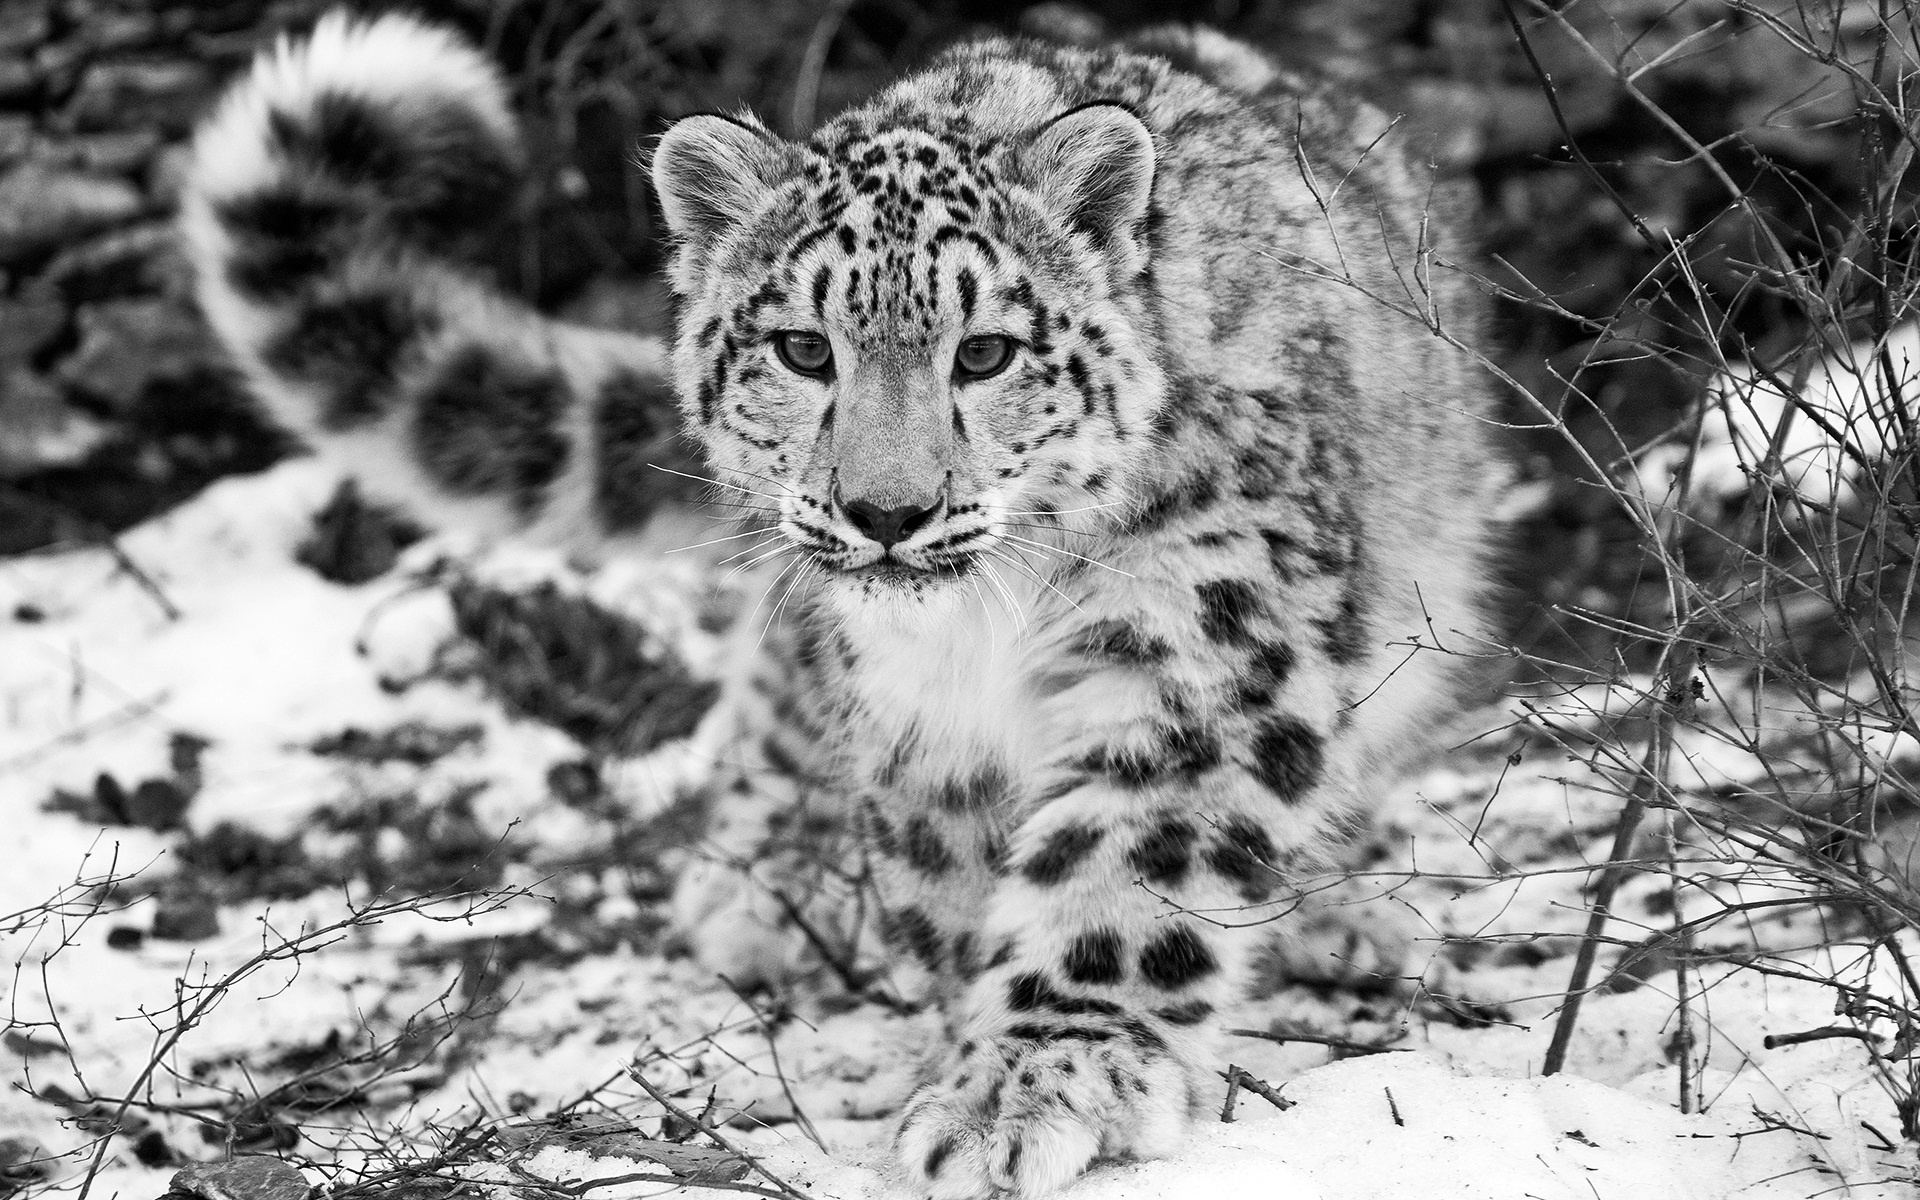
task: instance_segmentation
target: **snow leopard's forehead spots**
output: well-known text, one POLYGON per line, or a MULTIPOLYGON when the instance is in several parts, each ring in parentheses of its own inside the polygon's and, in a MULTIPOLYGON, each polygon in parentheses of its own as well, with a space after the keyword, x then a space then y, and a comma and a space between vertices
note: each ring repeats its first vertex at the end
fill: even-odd
POLYGON ((1135 280, 1119 276, 1108 248, 1070 230, 1021 179, 1016 143, 982 135, 961 115, 915 122, 890 109, 885 125, 854 113, 793 150, 792 171, 761 209, 717 245, 684 319, 680 370, 690 415, 717 466, 778 483, 783 529, 831 570, 858 571, 888 558, 934 578, 963 576, 1002 537, 1007 514, 1098 505, 1115 497, 1116 467, 1150 442, 1161 381, 1129 295, 1135 280), (930 512, 912 537, 889 544, 856 518, 863 503, 881 511, 930 512), (980 338, 1005 339, 1011 349, 1003 369, 970 375, 958 364, 961 345, 980 338), (781 353, 782 338, 793 333, 816 335, 830 344, 830 366, 801 371, 781 353))
POLYGON ((865 346, 924 351, 977 315, 982 287, 993 282, 1008 256, 1008 202, 1003 198, 993 163, 999 148, 967 137, 960 122, 942 134, 916 128, 871 131, 856 126, 816 138, 806 146, 802 179, 753 234, 739 243, 723 268, 741 275, 724 317, 733 330, 748 332, 801 316, 840 322, 849 341, 865 346))

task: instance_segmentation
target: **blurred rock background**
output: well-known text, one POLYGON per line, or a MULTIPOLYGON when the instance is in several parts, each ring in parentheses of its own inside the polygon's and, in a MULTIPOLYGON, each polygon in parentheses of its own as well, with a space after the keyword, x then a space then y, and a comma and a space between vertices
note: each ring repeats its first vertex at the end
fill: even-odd
MULTIPOLYGON (((1576 425, 1610 421, 1630 445, 1661 434, 1685 415, 1702 382, 1698 342, 1668 285, 1684 269, 1725 304, 1724 353, 1783 344, 1801 335, 1747 252, 1762 222, 1790 245, 1817 251, 1861 189, 1862 139, 1886 134, 1858 115, 1854 83, 1881 30, 1875 5, 1761 5, 1702 0, 1575 0, 1554 15, 1523 0, 1134 0, 1097 6, 951 0, 427 0, 405 8, 462 27, 502 62, 531 133, 537 168, 497 267, 505 284, 541 307, 591 322, 658 331, 667 323, 657 231, 635 149, 681 113, 748 103, 786 133, 806 128, 955 40, 982 32, 1020 30, 1080 41, 1160 20, 1206 21, 1351 85, 1397 113, 1443 167, 1471 183, 1483 206, 1480 252, 1491 285, 1514 294, 1499 304, 1499 354, 1505 367, 1576 425), (1829 36, 1827 59, 1792 48, 1767 21, 1780 12, 1829 36), (1712 148, 1710 157, 1690 154, 1681 132, 1712 148), (1727 177, 1755 199, 1731 204, 1727 177), (1575 134, 1591 168, 1566 149, 1575 134)), ((0 0, 0 555, 98 539, 167 508, 223 474, 257 470, 296 449, 254 414, 198 320, 169 228, 188 134, 223 84, 279 31, 304 29, 333 0, 0 0)), ((1639 568, 1610 500, 1582 483, 1563 441, 1517 438, 1518 461, 1536 485, 1523 509, 1521 580, 1530 598, 1606 607, 1639 568)))

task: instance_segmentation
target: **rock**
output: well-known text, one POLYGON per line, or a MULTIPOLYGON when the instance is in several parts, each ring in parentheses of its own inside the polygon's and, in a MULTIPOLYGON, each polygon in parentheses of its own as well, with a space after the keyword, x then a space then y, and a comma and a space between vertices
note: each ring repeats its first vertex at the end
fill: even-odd
POLYGON ((144 208, 140 193, 124 180, 55 169, 31 162, 17 165, 0 176, 0 265, 22 264, 77 237, 128 222, 144 208))
POLYGON ((44 1148, 30 1138, 19 1136, 0 1136, 0 1195, 5 1195, 28 1184, 46 1179, 50 1173, 49 1168, 54 1159, 44 1148))
POLYGON ((47 40, 51 27, 50 5, 43 0, 0 0, 0 52, 30 50, 47 40))
POLYGON ((206 331, 181 304, 165 299, 108 300, 79 309, 80 345, 73 355, 58 366, 58 374, 65 382, 122 415, 130 411, 153 381, 186 379, 215 359, 216 352, 206 331))
POLYGON ((190 797, 197 794, 203 783, 202 756, 214 743, 209 739, 186 731, 176 731, 169 736, 169 765, 176 783, 184 793, 190 797))
POLYGON ((191 293, 192 275, 171 223, 161 219, 102 234, 64 249, 43 269, 40 279, 56 287, 68 301, 83 303, 134 296, 160 294, 183 297, 191 293))
POLYGON ((129 127, 158 128, 178 135, 187 132, 207 107, 215 82, 210 72, 198 62, 177 60, 118 60, 92 64, 86 69, 63 115, 72 129, 84 131, 129 127))
POLYGON ((327 580, 351 586, 370 581, 392 568, 402 549, 423 537, 423 530, 398 514, 362 498, 354 479, 343 480, 325 507, 315 515, 312 532, 295 550, 295 559, 327 580))
POLYGON ((93 794, 99 820, 116 824, 126 824, 126 794, 124 789, 111 774, 103 772, 97 775, 94 783, 93 794))
POLYGON ((96 51, 109 51, 142 47, 152 43, 161 33, 161 23, 158 16, 150 12, 137 11, 121 13, 89 13, 76 31, 87 46, 96 51))
POLYGON ((0 299, 0 370, 29 362, 33 357, 52 342, 66 328, 67 306, 58 299, 50 296, 36 299, 0 299))
POLYGON ((33 62, 15 56, 0 54, 0 104, 12 104, 25 105, 37 96, 41 80, 41 72, 33 62))
POLYGON ((103 424, 67 405, 61 390, 23 366, 0 371, 0 480, 19 478, 44 470, 78 465, 105 440, 109 432, 103 424))
POLYGON ((199 890, 178 889, 162 895, 153 919, 152 936, 157 939, 184 941, 203 940, 219 933, 218 908, 213 897, 199 890))
POLYGON ((71 92, 87 61, 90 52, 75 40, 65 40, 42 45, 33 53, 33 62, 41 87, 48 96, 54 98, 64 97, 71 92))
POLYGON ((172 782, 161 779, 149 779, 142 782, 127 799, 126 810, 129 823, 160 832, 164 832, 184 827, 183 819, 191 798, 172 782))
MULTIPOLYGON (((35 143, 34 124, 30 117, 16 114, 0 114, 0 166, 5 166, 28 156, 35 143)), ((4 63, 0 63, 0 74, 4 74, 4 63)))
POLYGON ((147 171, 147 191, 155 205, 170 210, 177 206, 184 186, 191 157, 191 149, 186 143, 166 145, 153 157, 147 171))
POLYGON ((108 174, 131 174, 143 169, 161 143, 160 135, 153 128, 73 136, 55 142, 46 158, 63 166, 72 166, 108 174))
POLYGON ((144 931, 132 926, 115 926, 108 931, 106 942, 109 948, 126 951, 138 950, 144 943, 146 936, 144 931))
POLYGON ((192 1164, 175 1173, 170 1180, 170 1192, 183 1196, 197 1197, 201 1200, 305 1200, 311 1190, 301 1171, 282 1160, 264 1155, 247 1155, 234 1158, 226 1163, 192 1164))
POLYGON ((149 1129, 132 1138, 131 1149, 136 1159, 144 1166, 157 1167, 176 1165, 183 1161, 182 1156, 175 1152, 162 1132, 157 1129, 149 1129))

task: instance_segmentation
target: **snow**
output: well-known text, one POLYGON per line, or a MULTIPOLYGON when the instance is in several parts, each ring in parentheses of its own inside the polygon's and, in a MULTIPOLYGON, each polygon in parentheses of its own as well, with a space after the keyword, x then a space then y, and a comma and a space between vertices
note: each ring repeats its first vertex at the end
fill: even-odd
MULTIPOLYGON (((562 732, 508 715, 476 685, 426 677, 453 625, 434 564, 451 560, 495 581, 554 580, 632 616, 705 675, 718 671, 717 642, 699 626, 700 568, 667 560, 584 570, 545 550, 430 538, 384 579, 353 588, 323 582, 292 555, 338 476, 303 459, 223 484, 121 540, 149 587, 106 551, 88 548, 0 562, 0 952, 20 969, 0 979, 11 1030, 0 1052, 0 1138, 25 1137, 57 1155, 56 1180, 76 1188, 94 1141, 65 1110, 23 1089, 123 1097, 141 1081, 169 1027, 223 977, 235 982, 158 1061, 156 1100, 204 1103, 331 1033, 357 1045, 473 1003, 455 1049, 367 1082, 375 1115, 330 1114, 297 1149, 314 1183, 477 1115, 510 1122, 591 1093, 610 1111, 646 1111, 628 1064, 662 1087, 713 1089, 736 1122, 729 1132, 777 1174, 820 1198, 896 1197, 886 1162, 887 1117, 911 1085, 916 1057, 941 1036, 937 1016, 854 1002, 826 987, 752 999, 640 937, 587 954, 517 962, 498 980, 485 967, 502 941, 550 931, 570 904, 604 927, 643 927, 654 902, 618 863, 563 870, 606 849, 607 823, 550 799, 546 772, 582 753, 562 732), (281 939, 343 919, 358 897, 326 888, 297 900, 224 904, 215 937, 112 948, 110 930, 148 927, 158 900, 131 892, 90 916, 77 880, 168 874, 180 835, 96 824, 41 806, 58 789, 87 796, 102 771, 127 784, 164 774, 175 732, 208 739, 188 820, 202 834, 222 822, 317 839, 315 813, 361 796, 449 796, 481 780, 474 821, 533 848, 499 883, 519 893, 484 912, 398 912, 295 959, 258 960, 281 939), (312 752, 316 738, 413 721, 480 727, 483 736, 427 766, 354 764, 312 752), (11 932, 7 917, 65 892, 73 904, 11 932), (833 1152, 803 1137, 796 1106, 833 1152)), ((1726 965, 1696 971, 1690 1008, 1705 1114, 1680 1114, 1671 970, 1586 1002, 1565 1075, 1538 1075, 1584 912, 1585 865, 1603 855, 1617 804, 1553 749, 1505 743, 1446 757, 1382 803, 1367 872, 1323 898, 1330 905, 1366 898, 1376 933, 1398 921, 1428 984, 1491 1016, 1456 1022, 1411 999, 1296 986, 1248 1004, 1233 1024, 1396 1040, 1397 1052, 1331 1061, 1324 1046, 1233 1038, 1225 1053, 1296 1103, 1285 1113, 1242 1091, 1233 1124, 1203 1120, 1175 1159, 1102 1165, 1063 1194, 1076 1200, 1244 1197, 1893 1197, 1913 1194, 1915 1145, 1900 1142, 1890 1088, 1854 1039, 1766 1049, 1764 1036, 1834 1024, 1834 990, 1726 965), (1440 955, 1441 937, 1473 935, 1487 948, 1471 961, 1440 955)), ((548 1144, 515 1165, 552 1180, 621 1179, 589 1196, 656 1196, 668 1188, 647 1163, 548 1144)), ((1892 968, 1844 946, 1818 949, 1806 913, 1781 915, 1754 938, 1795 952, 1806 971, 1863 982, 1892 968)), ((709 751, 683 742, 621 771, 629 815, 655 812, 709 751)), ((140 1165, 123 1140, 113 1143, 89 1195, 152 1200, 175 1168, 140 1165)), ((147 1116, 179 1154, 217 1160, 225 1147, 178 1113, 147 1116)), ((1621 937, 1640 937, 1652 923, 1651 882, 1623 892, 1621 937)), ((511 1184, 498 1163, 468 1166, 475 1183, 511 1184)))
POLYGON ((1796 379, 1797 359, 1777 364, 1769 371, 1739 361, 1710 381, 1697 445, 1664 443, 1639 456, 1635 470, 1640 489, 1651 497, 1672 496, 1679 473, 1691 458, 1691 491, 1695 500, 1731 501, 1748 494, 1752 474, 1764 474, 1820 507, 1854 498, 1861 480, 1860 464, 1848 450, 1873 463, 1885 459, 1891 434, 1904 426, 1904 418, 1894 413, 1895 397, 1910 408, 1915 384, 1920 382, 1920 324, 1894 326, 1880 341, 1863 340, 1832 348, 1806 365, 1804 381, 1796 379), (1778 466, 1764 472, 1761 465, 1777 452, 1778 466), (1782 382, 1795 391, 1791 404, 1782 382))

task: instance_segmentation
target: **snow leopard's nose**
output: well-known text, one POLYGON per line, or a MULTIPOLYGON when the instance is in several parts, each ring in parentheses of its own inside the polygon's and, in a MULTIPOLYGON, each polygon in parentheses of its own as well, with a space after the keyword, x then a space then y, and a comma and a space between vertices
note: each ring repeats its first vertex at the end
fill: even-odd
POLYGON ((885 508, 865 500, 843 501, 843 506, 850 521, 861 533, 888 548, 910 537, 928 523, 939 509, 940 503, 937 498, 933 504, 923 507, 911 504, 885 508))

